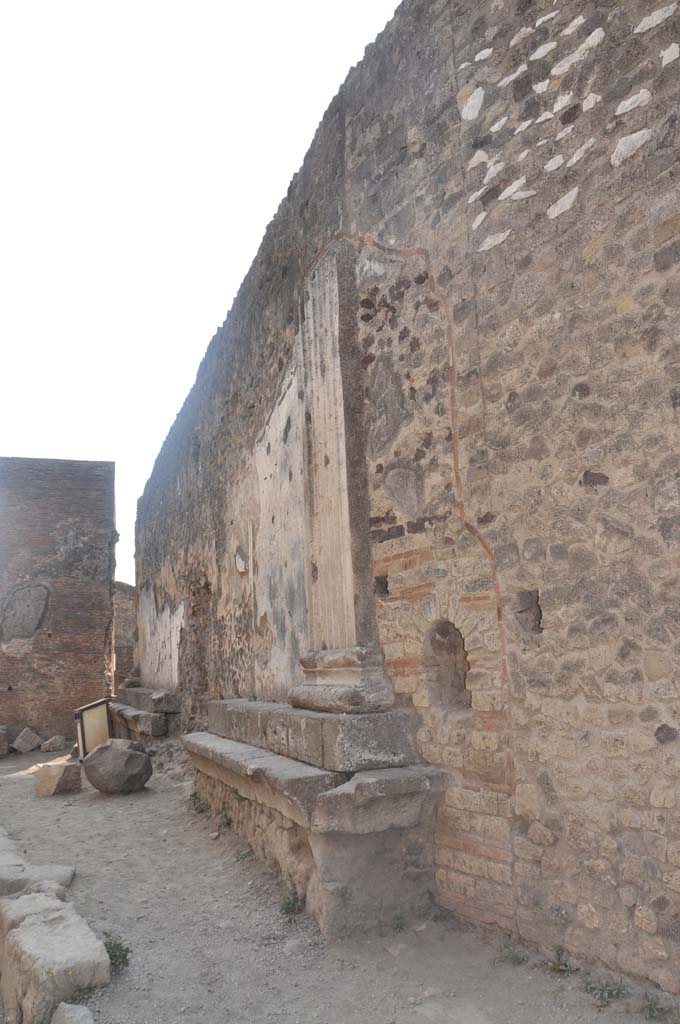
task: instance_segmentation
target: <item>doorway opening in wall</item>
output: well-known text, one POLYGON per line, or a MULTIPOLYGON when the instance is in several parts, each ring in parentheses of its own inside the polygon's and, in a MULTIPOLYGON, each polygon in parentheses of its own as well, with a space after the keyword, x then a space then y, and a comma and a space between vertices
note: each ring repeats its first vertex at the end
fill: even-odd
POLYGON ((465 644, 460 630, 449 620, 439 620, 430 628, 425 639, 424 659, 431 704, 465 707, 470 707, 471 695, 465 686, 469 665, 465 644))

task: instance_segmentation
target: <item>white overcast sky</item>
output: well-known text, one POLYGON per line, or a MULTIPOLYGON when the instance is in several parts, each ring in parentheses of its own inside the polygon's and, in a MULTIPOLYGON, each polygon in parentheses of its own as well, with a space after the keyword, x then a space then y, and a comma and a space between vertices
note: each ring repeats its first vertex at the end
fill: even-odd
POLYGON ((156 455, 193 381, 202 355, 222 320, 327 106, 349 70, 393 14, 398 0, 183 0, 0 0, 0 456, 115 460, 117 493, 117 578, 134 583, 134 521, 136 506, 156 455))

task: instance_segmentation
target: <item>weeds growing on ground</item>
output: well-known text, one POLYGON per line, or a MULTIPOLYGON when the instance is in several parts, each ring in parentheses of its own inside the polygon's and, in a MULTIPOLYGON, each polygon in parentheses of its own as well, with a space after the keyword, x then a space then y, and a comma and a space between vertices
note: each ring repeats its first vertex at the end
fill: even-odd
POLYGON ((237 863, 243 861, 248 858, 252 856, 253 854, 252 850, 247 849, 240 852, 235 858, 237 863))
POLYGON ((209 809, 208 803, 200 797, 201 796, 195 791, 190 794, 190 802, 193 809, 196 813, 201 814, 207 813, 209 809))
POLYGON ((218 828, 220 832, 227 830, 231 828, 233 823, 233 819, 227 810, 223 810, 220 816, 218 828))
POLYGON ((608 1006, 612 1002, 622 998, 626 995, 628 990, 621 980, 609 979, 610 980, 588 978, 584 984, 585 991, 593 996, 595 1004, 599 1009, 608 1006))
POLYGON ((574 964, 568 959, 566 950, 559 945, 554 952, 554 959, 545 961, 543 965, 556 974, 565 975, 571 975, 578 972, 580 968, 574 964))
POLYGON ((286 893, 281 902, 281 911, 289 922, 292 922, 297 915, 303 911, 305 903, 304 898, 300 897, 295 889, 291 889, 286 893))
POLYGON ((128 964, 130 955, 132 951, 117 935, 108 932, 104 934, 104 944, 110 960, 113 972, 117 972, 123 969, 128 964))
POLYGON ((515 965, 521 965, 527 963, 529 959, 529 952, 522 947, 510 943, 503 943, 498 949, 495 963, 507 963, 515 965))
POLYGON ((641 1008, 641 1012, 645 1020, 664 1020, 670 1015, 670 1008, 662 1004, 655 995, 646 994, 645 1001, 641 1008))

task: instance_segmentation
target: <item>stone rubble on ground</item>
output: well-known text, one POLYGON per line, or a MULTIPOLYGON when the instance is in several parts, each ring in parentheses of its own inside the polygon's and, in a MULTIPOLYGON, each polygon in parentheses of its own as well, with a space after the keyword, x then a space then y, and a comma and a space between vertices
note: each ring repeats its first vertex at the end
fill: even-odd
POLYGON ((153 769, 150 757, 133 742, 121 739, 112 739, 92 750, 84 759, 83 766, 87 780, 99 791, 107 794, 130 793, 142 789, 153 773, 153 769))
POLYGON ((68 744, 66 738, 61 735, 55 735, 42 743, 40 748, 42 752, 58 752, 66 749, 68 744))
POLYGON ((50 887, 54 885, 66 887, 70 885, 75 874, 75 867, 52 864, 28 864, 18 851, 14 842, 4 830, 0 828, 0 896, 6 896, 23 891, 28 887, 35 887, 47 883, 49 891, 53 891, 50 887))
POLYGON ((0 828, 0 908, 0 1001, 4 1009, 4 1024, 48 1024, 53 1019, 59 1024, 85 1024, 92 1016, 75 1016, 71 1011, 85 1009, 66 1005, 52 1018, 56 1008, 66 1000, 75 998, 84 991, 107 984, 110 979, 110 962, 104 945, 64 898, 76 869, 51 865, 27 865, 17 850, 16 843, 0 828))
POLYGON ((94 1019, 90 1011, 85 1006, 73 1004, 60 1003, 51 1020, 51 1024, 93 1024, 94 1019))
POLYGON ((63 763, 41 765, 34 777, 34 792, 37 797, 46 797, 61 794, 81 792, 81 771, 79 761, 68 761, 63 763))
POLYGON ((28 753, 40 747, 43 741, 41 737, 27 726, 19 734, 12 743, 13 750, 23 754, 28 753))

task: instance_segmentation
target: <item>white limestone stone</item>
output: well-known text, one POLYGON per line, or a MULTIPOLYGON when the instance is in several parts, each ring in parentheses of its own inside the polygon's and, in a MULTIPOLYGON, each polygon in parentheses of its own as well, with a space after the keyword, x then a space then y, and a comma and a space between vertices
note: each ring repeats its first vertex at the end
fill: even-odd
POLYGON ((498 88, 503 88, 515 81, 528 70, 528 64, 523 63, 512 73, 501 80, 498 84, 498 88))
POLYGON ((567 163, 567 167, 571 167, 578 163, 587 152, 595 145, 596 141, 595 137, 591 137, 581 146, 575 151, 567 163))
POLYGON ((546 92, 548 88, 550 83, 549 79, 546 79, 532 85, 532 90, 538 94, 542 94, 546 92))
POLYGON ((644 129, 632 134, 622 137, 619 141, 610 159, 611 167, 617 167, 627 159, 633 155, 652 138, 652 132, 648 129, 644 129))
POLYGON ((533 118, 522 122, 515 130, 514 134, 517 135, 522 133, 530 127, 534 122, 533 118))
POLYGON ((643 89, 624 100, 619 104, 615 112, 616 116, 620 116, 640 107, 647 106, 651 99, 651 94, 648 89, 643 89))
POLYGON ((486 175, 484 180, 484 184, 488 184, 495 177, 504 169, 505 163, 501 161, 489 163, 486 175))
POLYGON ((568 125, 559 132, 555 137, 556 141, 560 141, 569 135, 574 129, 574 125, 568 125))
POLYGON ((508 120, 508 116, 503 116, 491 126, 490 130, 492 133, 496 133, 502 129, 508 120))
POLYGON ((526 183, 526 176, 522 176, 521 178, 517 179, 513 182, 503 191, 499 197, 499 201, 507 199, 511 197, 523 187, 526 183))
POLYGON ((544 111, 536 120, 536 124, 544 123, 546 121, 553 119, 554 114, 550 111, 544 111))
POLYGON ((576 187, 563 196, 547 210, 547 215, 550 220, 554 219, 570 209, 573 205, 577 197, 579 189, 576 187))
POLYGON ((545 164, 544 171, 551 172, 558 169, 564 164, 564 158, 561 154, 554 157, 549 161, 545 164))
POLYGON ((518 158, 518 162, 522 162, 527 157, 529 153, 529 149, 525 149, 519 154, 518 158))
POLYGON ((680 56, 680 45, 676 42, 660 52, 662 68, 678 59, 680 56))
POLYGON ((465 103, 461 111, 461 115, 464 120, 470 121, 474 120, 478 117, 482 107, 485 93, 483 87, 477 87, 469 98, 465 103))
POLYGON ((678 6, 677 2, 658 9, 646 17, 638 24, 634 30, 635 34, 644 33, 656 27, 674 14, 678 6))
POLYGON ((94 1024, 94 1019, 91 1013, 87 1007, 75 1004, 60 1003, 51 1020, 51 1024, 94 1024))
POLYGON ((485 184, 482 188, 476 191, 469 196, 468 200, 468 204, 470 205, 477 201, 487 190, 487 186, 485 184))
POLYGON ((551 74, 556 77, 564 75, 576 64, 581 62, 591 50, 600 44, 605 37, 605 31, 600 27, 593 31, 581 45, 571 54, 566 57, 552 68, 551 74))
POLYGON ((474 58, 475 62, 480 62, 486 60, 493 52, 493 48, 492 47, 481 50, 477 53, 474 58))
POLYGON ((557 47, 557 43, 553 41, 551 42, 547 42, 538 47, 530 56, 529 60, 533 61, 540 60, 557 47))
POLYGON ((534 31, 533 28, 524 26, 518 31, 510 42, 509 47, 513 48, 525 39, 532 35, 534 31))
POLYGON ((602 97, 598 94, 591 92, 586 96, 583 102, 582 107, 583 111, 587 111, 591 109, 597 105, 601 101, 602 97))
POLYGON ((472 230, 475 231, 479 228, 488 215, 486 211, 483 211, 475 218, 472 224, 472 230))
POLYGON ((468 164, 468 170, 472 170, 477 166, 483 163, 488 163, 489 159, 487 153, 481 149, 476 151, 471 159, 468 164))
POLYGON ((519 191, 513 194, 510 201, 515 201, 524 200, 532 197, 536 195, 536 191, 532 190, 522 190, 524 191, 519 191))
POLYGON ((553 113, 557 113, 566 107, 572 102, 573 96, 573 92, 569 91, 558 96, 553 106, 553 113))
POLYGON ((543 24, 559 16, 559 10, 556 10, 540 17, 535 24, 537 29, 543 24))
POLYGON ((488 236, 480 246, 478 250, 480 252, 488 251, 502 244, 508 238, 511 233, 511 228, 505 232, 488 236))
POLYGON ((562 32, 561 35, 566 37, 571 35, 578 30, 579 27, 585 23, 585 19, 583 15, 577 15, 565 28, 562 32))

